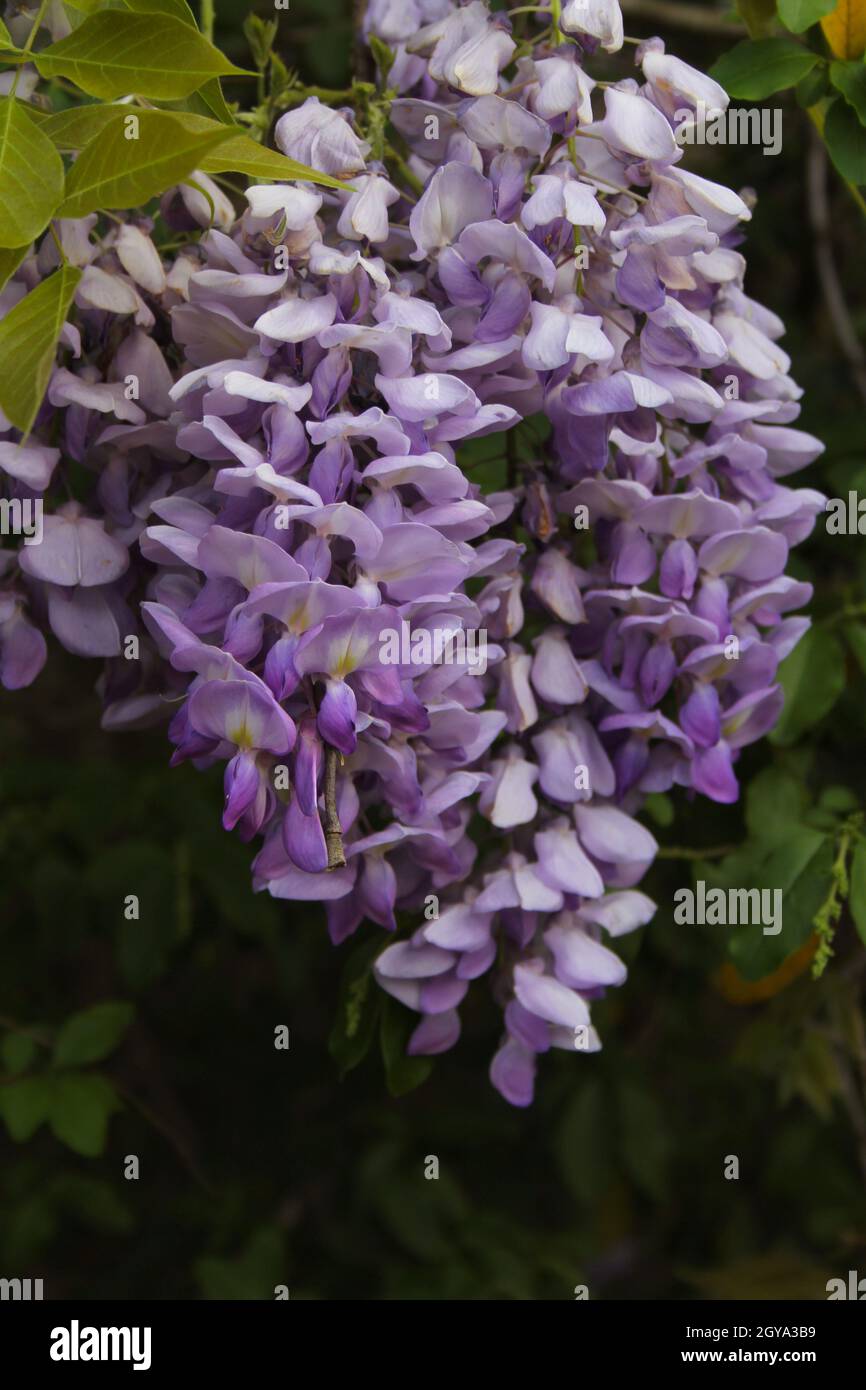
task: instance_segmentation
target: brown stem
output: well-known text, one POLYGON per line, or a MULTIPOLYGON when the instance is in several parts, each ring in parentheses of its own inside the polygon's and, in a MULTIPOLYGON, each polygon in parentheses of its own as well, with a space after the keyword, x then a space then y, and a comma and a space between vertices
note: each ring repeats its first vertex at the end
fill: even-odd
POLYGON ((825 304, 835 336, 861 398, 866 402, 866 355, 850 317, 845 296, 836 267, 833 252, 831 219, 827 186, 828 162, 826 148, 819 134, 812 127, 807 161, 807 200, 813 233, 816 266, 825 304))
POLYGON ((325 783, 324 787, 325 805, 325 822, 324 831, 328 857, 328 871, 346 866, 346 861, 343 844, 342 831, 337 811, 336 798, 336 779, 339 754, 336 748, 326 744, 325 753, 325 783))
POLYGON ((134 1109, 139 1113, 146 1122, 164 1138, 197 1185, 210 1195, 214 1195, 214 1190, 200 1168, 192 1151, 186 1142, 164 1119, 113 1075, 111 1079, 119 1095, 134 1109))
POLYGON ((660 860, 693 860, 698 861, 722 858, 734 852, 739 847, 735 845, 726 845, 703 849, 699 848, 673 847, 662 847, 658 850, 656 858, 660 860))
POLYGON ((677 3, 673 0, 621 0, 621 8, 626 16, 670 27, 723 35, 730 37, 745 34, 744 24, 726 19, 721 12, 708 11, 693 4, 677 3))
MULTIPOLYGON (((117 1092, 130 1106, 138 1111, 147 1122, 165 1138, 197 1183, 209 1193, 214 1192, 198 1165, 190 1144, 159 1115, 115 1075, 109 1073, 108 1078, 117 1092)), ((43 1048, 50 1048, 52 1044, 38 1031, 20 1025, 6 1015, 0 1015, 0 1026, 29 1038, 43 1048)), ((0 1085, 11 1085, 22 1079, 18 1076, 0 1077, 0 1085)))

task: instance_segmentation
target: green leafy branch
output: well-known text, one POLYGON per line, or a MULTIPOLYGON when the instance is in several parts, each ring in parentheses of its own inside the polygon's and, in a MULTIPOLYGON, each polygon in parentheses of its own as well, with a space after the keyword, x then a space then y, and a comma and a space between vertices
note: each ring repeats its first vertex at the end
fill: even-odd
MULTIPOLYGON (((186 0, 130 0, 117 7, 112 0, 79 0, 72 11, 73 27, 66 37, 40 46, 48 3, 43 0, 23 47, 17 47, 5 25, 0 30, 0 67, 15 70, 9 95, 0 97, 0 289, 55 218, 79 218, 93 212, 108 216, 125 209, 141 207, 172 186, 191 180, 196 170, 219 177, 230 172, 265 181, 311 181, 335 188, 343 184, 265 147, 240 129, 222 94, 220 78, 256 75, 236 66, 200 32, 186 0), (20 73, 31 62, 47 87, 27 102, 17 96, 20 73), (64 109, 54 110, 55 95, 64 109)), ((32 427, 50 377, 59 337, 75 293, 78 273, 66 265, 61 249, 61 268, 17 304, 0 324, 0 408, 25 437, 32 427)), ((260 68, 273 41, 275 24, 257 24, 253 48, 260 68)), ((202 9, 209 30, 212 7, 202 9)))
POLYGON ((106 1002, 71 1016, 52 1036, 40 1028, 23 1027, 7 1017, 0 1017, 0 1027, 6 1031, 0 1046, 0 1057, 6 1072, 0 1079, 0 1114, 13 1141, 26 1142, 46 1122, 57 1139, 82 1156, 93 1157, 104 1151, 109 1117, 122 1107, 117 1088, 102 1072, 82 1070, 106 1059, 120 1044, 132 1021, 133 1006, 122 1002, 106 1002), (39 1066, 41 1054, 49 1054, 44 1068, 39 1066))
POLYGON ((833 163, 861 210, 866 214, 866 202, 859 190, 866 182, 866 61, 866 0, 766 0, 739 0, 738 9, 751 34, 722 56, 709 71, 733 99, 760 101, 783 91, 793 91, 821 135, 833 163), (789 31, 785 34, 772 34, 776 19, 789 31), (807 35, 811 42, 799 40, 807 35))

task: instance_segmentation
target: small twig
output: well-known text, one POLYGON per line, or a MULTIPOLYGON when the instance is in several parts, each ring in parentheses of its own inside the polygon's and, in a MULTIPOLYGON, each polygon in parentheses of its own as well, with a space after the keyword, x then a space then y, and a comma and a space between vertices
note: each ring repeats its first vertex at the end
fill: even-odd
POLYGON ((11 87, 10 96, 15 97, 21 73, 27 56, 31 50, 43 21, 48 2, 48 0, 40 0, 40 4, 24 46, 21 52, 19 65, 16 69, 11 87))
POLYGON ((118 1094, 155 1130, 163 1137, 196 1183, 209 1195, 214 1195, 214 1189, 204 1174, 187 1144, 154 1110, 137 1096, 123 1083, 112 1075, 111 1080, 118 1094))
MULTIPOLYGON (((213 1194, 213 1189, 202 1172, 189 1146, 155 1111, 114 1075, 109 1074, 108 1078, 118 1094, 148 1122, 168 1142, 196 1182, 209 1193, 213 1194)), ((28 1038, 43 1048, 51 1050, 52 1042, 41 1031, 20 1025, 7 1015, 0 1015, 0 1026, 21 1036, 28 1038)), ((16 1076, 0 1078, 0 1084, 13 1084, 21 1079, 16 1076)))
POLYGON ((722 858, 734 852, 739 847, 735 845, 728 845, 707 848, 661 847, 656 854, 657 859, 697 861, 722 858))
POLYGON ((325 805, 325 822, 324 831, 328 857, 328 871, 346 866, 346 861, 343 844, 342 831, 336 806, 336 779, 339 754, 337 749, 330 745, 325 746, 325 783, 324 787, 325 805))
POLYGON ((838 343, 846 361, 861 398, 866 402, 866 355, 849 315, 845 295, 836 268, 833 252, 830 212, 827 185, 828 159, 825 144, 816 130, 811 127, 807 163, 807 199, 814 240, 815 261, 827 311, 838 343))
POLYGON ((746 34, 744 24, 726 18, 719 12, 708 11, 693 4, 678 3, 674 0, 620 0, 622 11, 631 17, 670 27, 723 35, 730 37, 746 34))

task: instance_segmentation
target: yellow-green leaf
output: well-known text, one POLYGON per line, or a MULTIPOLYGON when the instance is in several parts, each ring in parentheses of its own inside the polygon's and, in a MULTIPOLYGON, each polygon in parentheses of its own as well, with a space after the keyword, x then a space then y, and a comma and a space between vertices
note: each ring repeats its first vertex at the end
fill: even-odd
POLYGON ((52 143, 29 117, 21 103, 10 97, 0 98, 0 248, 13 248, 28 244, 44 229, 63 195, 64 171, 62 161, 52 143))
POLYGON ((115 104, 92 104, 70 108, 50 115, 43 123, 41 129, 57 148, 64 151, 80 150, 121 115, 140 115, 138 108, 115 104))
POLYGON ((767 37, 771 31, 776 11, 776 0, 736 0, 736 7, 746 26, 752 38, 767 37))
POLYGON ((311 181, 333 188, 346 188, 345 184, 331 177, 316 171, 258 143, 246 134, 231 136, 206 158, 201 167, 204 172, 213 173, 228 171, 238 172, 261 181, 311 181))
POLYGON ((0 19, 0 49, 6 50, 8 49, 17 50, 17 46, 14 41, 6 25, 0 19))
POLYGON ((65 199, 58 210, 62 217, 77 218, 101 208, 114 209, 136 207, 187 177, 219 143, 231 138, 230 128, 215 122, 206 122, 207 129, 198 131, 189 128, 183 117, 164 111, 142 110, 131 113, 120 113, 85 146, 69 173, 65 199), (129 115, 137 117, 139 138, 127 139, 129 115))
POLYGON ((81 270, 65 265, 29 293, 0 320, 0 406, 10 421, 26 435, 32 426, 46 389, 55 356, 56 345, 81 274, 81 270))
POLYGON ((187 99, 191 110, 214 118, 227 125, 237 125, 235 119, 225 100, 219 78, 213 78, 187 99))
POLYGON ((30 243, 14 248, 6 248, 0 249, 0 289, 1 291, 25 257, 29 249, 30 243))
POLYGON ((194 15, 186 0, 64 0, 66 6, 85 16, 99 12, 125 10, 137 13, 161 13, 175 17, 192 28, 199 28, 194 15))
POLYGON ((858 933, 865 946, 866 944, 866 843, 860 839, 855 848, 852 861, 849 903, 852 916, 858 933))
POLYGON ((334 178, 313 169, 259 144, 248 135, 237 132, 237 127, 227 127, 207 117, 190 112, 175 112, 169 113, 189 131, 199 134, 222 132, 223 140, 203 160, 199 166, 203 172, 216 173, 227 171, 242 173, 253 179, 270 182, 303 181, 315 182, 328 187, 346 189, 347 185, 334 178))
POLYGON ((837 58, 850 60, 861 58, 866 50, 866 0, 841 0, 835 10, 821 21, 821 26, 832 51, 837 58))
POLYGON ((162 13, 175 17, 188 26, 197 29, 196 18, 186 0, 123 0, 125 7, 134 13, 162 13))
POLYGON ((799 34, 803 33, 834 9, 835 0, 778 0, 779 19, 791 32, 799 34))
POLYGON ((105 10, 88 16, 70 35, 36 54, 35 63, 43 78, 65 77, 93 96, 109 101, 131 93, 159 100, 181 100, 214 77, 232 74, 246 75, 194 29, 176 17, 163 14, 139 14, 105 10))

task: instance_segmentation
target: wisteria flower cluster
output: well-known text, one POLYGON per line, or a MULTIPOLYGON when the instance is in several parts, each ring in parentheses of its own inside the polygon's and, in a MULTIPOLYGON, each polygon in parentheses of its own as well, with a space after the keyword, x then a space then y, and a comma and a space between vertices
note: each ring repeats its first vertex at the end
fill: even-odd
MULTIPOLYGON (((610 941, 650 921, 655 905, 637 888, 658 847, 638 816, 649 792, 736 801, 738 751, 772 729, 782 702, 776 667, 806 630, 809 587, 785 575, 788 550, 809 534, 824 498, 784 480, 819 455, 821 443, 792 426, 800 409, 778 318, 745 294, 741 234, 752 200, 685 169, 675 130, 686 112, 727 105, 724 90, 652 39, 632 48, 636 65, 612 82, 592 78, 597 59, 623 51, 622 15, 614 0, 552 0, 519 43, 508 18, 479 0, 372 0, 366 13, 394 141, 387 149, 355 111, 310 97, 278 119, 274 140, 282 153, 346 182, 342 193, 289 183, 250 186, 241 215, 205 174, 165 194, 161 213, 179 232, 206 229, 169 257, 157 253, 147 218, 128 218, 97 236, 95 217, 59 223, 64 255, 83 272, 47 397, 26 443, 5 427, 0 452, 10 497, 53 501, 40 544, 3 551, 0 676, 9 689, 30 684, 44 663, 48 630, 70 652, 104 659, 105 727, 132 728, 169 713, 174 762, 225 765, 224 827, 257 840, 253 886, 283 900, 323 900, 335 944, 369 920, 393 935, 374 964, 379 986, 419 1015, 409 1052, 438 1054, 458 1041, 462 1000, 484 980, 503 1011, 503 1038, 490 1066, 493 1085, 515 1106, 531 1103, 538 1053, 598 1048, 589 1005, 627 975, 610 941), (473 482, 471 440, 498 434, 510 468, 498 492, 473 482)), ((48 237, 2 291, 3 313, 57 264, 58 248, 48 237)))

